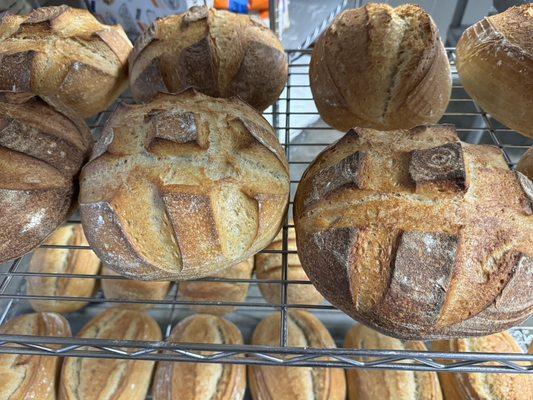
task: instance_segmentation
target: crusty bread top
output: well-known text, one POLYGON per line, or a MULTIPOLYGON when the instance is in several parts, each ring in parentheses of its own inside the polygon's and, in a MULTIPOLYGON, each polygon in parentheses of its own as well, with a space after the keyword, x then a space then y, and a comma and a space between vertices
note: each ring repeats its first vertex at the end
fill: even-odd
POLYGON ((289 189, 288 165, 282 149, 270 125, 253 109, 237 99, 215 99, 190 90, 177 95, 161 94, 151 102, 143 105, 123 106, 112 116, 95 148, 93 159, 82 170, 80 201, 82 220, 87 237, 100 258, 119 273, 143 279, 177 278, 182 279, 207 276, 247 258, 264 247, 278 231, 288 199, 289 189))
POLYGON ((501 13, 486 18, 492 26, 507 39, 510 44, 519 48, 530 57, 533 57, 533 2, 521 5, 512 7, 501 13))

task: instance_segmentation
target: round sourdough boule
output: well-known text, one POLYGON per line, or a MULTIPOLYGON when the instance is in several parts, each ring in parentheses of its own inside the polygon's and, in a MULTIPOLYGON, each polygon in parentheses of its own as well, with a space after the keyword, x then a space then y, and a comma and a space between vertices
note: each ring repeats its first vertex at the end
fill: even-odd
POLYGON ((516 166, 516 170, 520 172, 526 176, 531 180, 533 180, 533 147, 530 147, 522 156, 516 166))
POLYGON ((533 136, 533 3, 510 8, 502 13, 485 18, 465 30, 458 43, 456 51, 457 57, 456 61, 458 73, 465 90, 485 111, 508 127, 529 137, 533 136))
POLYGON ((14 94, 0 91, 0 211, 0 263, 23 255, 36 247, 59 226, 66 220, 76 199, 76 178, 92 144, 91 135, 86 123, 48 98, 49 104, 42 99, 25 94, 14 94))
POLYGON ((138 279, 153 280, 180 280, 205 277, 245 260, 266 246, 278 232, 288 203, 289 187, 288 165, 283 151, 270 125, 256 110, 237 99, 217 99, 189 90, 178 95, 161 94, 150 103, 139 105, 124 105, 115 112, 107 123, 95 148, 94 157, 82 170, 80 200, 81 218, 88 241, 104 263, 120 274, 138 279))
POLYGON ((533 293, 531 286, 533 271, 533 183, 523 174, 509 170, 500 150, 496 147, 461 143, 452 125, 436 125, 392 132, 385 132, 362 129, 351 130, 344 137, 321 153, 304 173, 296 194, 294 216, 300 260, 309 278, 326 299, 352 317, 390 336, 407 339, 430 339, 484 335, 506 329, 525 320, 533 312, 533 293))
POLYGON ((0 18, 0 90, 8 90, 16 92, 29 92, 41 96, 53 96, 83 117, 88 117, 106 109, 120 94, 127 86, 127 61, 132 45, 120 25, 110 26, 102 24, 87 10, 62 5, 35 9, 26 16, 12 15, 7 14, 0 18))
POLYGON ((433 20, 424 10, 415 5, 402 5, 394 9, 386 4, 368 4, 360 8, 347 10, 340 14, 318 40, 313 50, 310 67, 310 82, 314 100, 321 116, 329 125, 343 132, 353 127, 361 127, 386 130, 407 129, 418 125, 438 122, 447 107, 451 93, 451 73, 446 53, 433 20))
POLYGON ((157 19, 136 42, 130 58, 130 84, 133 97, 138 101, 147 101, 160 91, 169 92, 178 92, 192 86, 199 91, 213 97, 230 97, 237 96, 260 111, 266 108, 277 100, 287 80, 288 67, 287 58, 282 45, 274 33, 248 16, 208 8, 204 6, 194 6, 184 13, 157 19))

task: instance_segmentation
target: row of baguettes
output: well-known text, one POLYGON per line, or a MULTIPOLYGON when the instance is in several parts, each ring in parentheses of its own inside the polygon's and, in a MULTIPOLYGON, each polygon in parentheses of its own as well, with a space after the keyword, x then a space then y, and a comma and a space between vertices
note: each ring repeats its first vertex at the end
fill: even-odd
MULTIPOLYGON (((344 400, 347 393, 350 400, 464 400, 530 400, 533 396, 533 380, 528 375, 492 374, 460 374, 428 372, 351 369, 345 374, 342 369, 328 368, 248 366, 248 384, 254 400, 281 400, 285 399, 316 400, 344 400)), ((0 399, 19 399, 28 398, 70 400, 144 400, 149 389, 154 361, 115 359, 67 358, 61 362, 59 357, 16 355, 0 355, 0 371, 3 377, 0 387, 0 399)), ((246 366, 236 364, 207 364, 160 361, 156 366, 152 386, 153 400, 238 400, 243 399, 246 387, 246 366)), ((149 341, 160 341, 162 336, 159 326, 151 317, 140 311, 111 308, 98 315, 79 332, 78 337, 89 339, 107 339, 149 341)), ((199 314, 186 318, 176 325, 167 341, 174 343, 201 343, 235 345, 244 344, 241 332, 234 324, 220 317, 199 314)), ((312 314, 302 311, 291 311, 288 315, 289 345, 295 347, 334 348, 335 344, 325 326, 312 314)), ((70 335, 69 323, 57 313, 39 313, 20 316, 10 321, 0 329, 1 333, 65 337, 70 335)), ((521 348, 507 332, 485 337, 438 342, 433 344, 433 349, 439 351, 521 353, 521 348)), ((382 335, 362 325, 356 325, 347 333, 344 348, 427 351, 423 342, 405 342, 382 335)), ((253 333, 252 344, 276 346, 279 342, 280 322, 279 314, 273 314, 260 322, 253 333)))

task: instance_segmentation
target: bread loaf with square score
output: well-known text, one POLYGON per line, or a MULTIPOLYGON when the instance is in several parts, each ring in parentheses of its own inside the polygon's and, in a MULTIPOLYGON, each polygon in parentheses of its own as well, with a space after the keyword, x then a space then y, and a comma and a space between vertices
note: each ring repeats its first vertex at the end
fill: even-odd
POLYGON ((487 17, 466 29, 458 42, 456 52, 456 60, 457 70, 462 84, 467 92, 485 111, 508 127, 532 138, 533 135, 533 2, 509 8, 505 12, 487 17))
POLYGON ((148 104, 124 105, 114 113, 104 128, 101 138, 95 147, 94 157, 82 170, 80 200, 81 218, 88 241, 104 263, 120 274, 137 279, 154 280, 164 279, 179 280, 205 277, 245 260, 266 246, 278 232, 288 203, 289 189, 288 165, 283 151, 270 125, 258 112, 238 99, 217 99, 189 90, 178 95, 162 94, 148 104))
MULTIPOLYGON (((124 400, 144 400, 148 392, 154 363, 153 361, 125 359, 107 359, 70 357, 65 360, 62 367, 59 391, 59 400, 99 400, 103 399, 124 400)), ((86 324, 76 337, 88 339, 125 340, 138 341, 160 341, 162 337, 161 331, 156 321, 144 312, 114 307, 106 310, 99 314, 86 324)))
MULTIPOLYGON (((157 366, 152 390, 153 400, 202 400, 206 399, 215 400, 243 400, 246 387, 246 370, 244 365, 212 363, 184 363, 160 361, 157 366)), ((174 328, 168 340, 174 343, 193 343, 239 345, 243 344, 242 334, 234 324, 220 317, 200 314, 188 317, 178 323, 174 328)))
MULTIPOLYGON (((48 356, 13 354, 1 354, 0 359, 0 399, 12 400, 23 399, 56 400, 57 380, 61 366, 61 358, 48 356)), ((53 313, 33 313, 19 316, 12 319, 0 327, 0 334, 7 335, 20 335, 62 337, 71 337, 71 332, 68 322, 61 315, 53 313)))
POLYGON ((352 130, 320 154, 304 173, 296 193, 294 214, 299 256, 309 278, 326 299, 350 316, 387 335, 405 339, 429 339, 484 335, 504 330, 525 320, 533 312, 533 184, 524 174, 510 170, 499 148, 490 146, 461 143, 452 125, 436 125, 392 132, 358 129, 352 130))
POLYGON ((55 97, 82 117, 88 117, 106 109, 127 86, 127 61, 132 45, 120 25, 110 26, 102 24, 87 10, 62 5, 34 9, 26 16, 6 14, 0 18, 0 90, 6 90, 55 97))
POLYGON ((168 92, 178 92, 190 87, 210 96, 227 98, 237 96, 261 112, 277 100, 286 83, 288 68, 287 57, 281 43, 274 33, 260 23, 245 15, 212 9, 202 6, 194 6, 184 13, 157 19, 136 42, 130 58, 130 83, 132 94, 137 101, 148 101, 161 91, 168 92))
POLYGON ((438 122, 445 110, 450 98, 452 81, 448 59, 437 28, 430 15, 416 5, 407 4, 394 8, 386 4, 376 4, 370 3, 361 8, 349 9, 339 15, 317 41, 313 49, 309 77, 314 100, 322 119, 337 130, 345 131, 353 127, 361 127, 386 130, 408 129, 418 125, 438 122))
MULTIPOLYGON (((46 273, 96 275, 100 268, 100 261, 94 252, 88 249, 39 248, 34 251, 28 268, 29 272, 38 274, 46 273)), ((91 297, 95 291, 96 279, 84 278, 43 276, 30 276, 26 278, 28 295, 62 297, 91 297)), ((58 228, 44 243, 48 245, 57 245, 88 246, 81 224, 68 224, 58 228)), ((84 307, 89 303, 85 301, 47 300, 29 299, 33 309, 37 311, 45 311, 63 313, 73 312, 84 307)))
POLYGON ((49 235, 66 220, 76 199, 77 188, 76 179, 92 145, 91 135, 86 123, 49 97, 44 100, 31 95, 0 92, 0 210, 0 263, 23 255, 39 245, 49 235))

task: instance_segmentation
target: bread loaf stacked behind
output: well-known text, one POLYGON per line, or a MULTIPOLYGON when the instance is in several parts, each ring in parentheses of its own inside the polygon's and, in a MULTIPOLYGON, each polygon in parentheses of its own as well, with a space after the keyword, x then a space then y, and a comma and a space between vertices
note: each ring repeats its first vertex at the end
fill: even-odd
POLYGON ((408 339, 444 338, 490 334, 518 324, 532 314, 533 238, 532 182, 523 175, 509 170, 500 150, 495 147, 460 143, 452 125, 418 127, 409 131, 383 132, 364 129, 351 130, 343 138, 320 154, 304 173, 295 197, 295 222, 300 260, 310 279, 326 299, 352 317, 390 336, 408 339))
POLYGON ((214 97, 239 97, 246 102, 261 111, 276 101, 286 82, 288 67, 286 54, 276 35, 267 28, 247 16, 195 6, 183 14, 171 16, 156 20, 136 43, 130 59, 130 84, 133 96, 138 101, 146 101, 152 98, 159 92, 178 92, 192 86, 201 92, 214 97))
MULTIPOLYGON (((25 399, 56 400, 57 378, 61 364, 59 357, 31 355, 2 354, 0 358, 0 399, 25 399)), ((71 333, 68 322, 60 315, 53 313, 36 313, 22 315, 11 320, 0 327, 0 334, 9 335, 50 336, 57 337, 69 337, 71 333)))
POLYGON ((88 117, 106 109, 127 86, 127 60, 132 46, 120 25, 110 26, 102 24, 87 10, 77 9, 63 5, 55 7, 46 7, 35 9, 26 16, 12 15, 4 15, 0 20, 0 90, 7 90, 15 92, 29 92, 37 95, 54 97, 83 117, 88 117))
POLYGON ((520 172, 526 176, 531 180, 533 180, 533 147, 530 147, 522 156, 516 167, 516 170, 520 172))
MULTIPOLYGON (((439 400, 443 399, 437 374, 433 372, 426 372, 383 370, 354 369, 347 369, 347 378, 348 396, 350 400, 439 400)), ((423 342, 412 341, 404 343, 399 340, 385 336, 369 328, 359 324, 355 326, 347 333, 344 345, 346 349, 398 350, 421 351, 428 351, 423 342)))
MULTIPOLYGON (((438 373, 445 400, 475 400, 479 399, 496 400, 529 400, 533 398, 533 380, 529 375, 515 374, 491 374, 469 373, 438 373)), ((506 332, 496 334, 484 337, 435 342, 431 345, 434 351, 445 352, 517 353, 523 352, 512 336, 506 332)))
MULTIPOLYGON (((178 290, 179 298, 184 301, 196 302, 229 302, 240 303, 244 301, 248 293, 249 283, 245 282, 220 282, 198 281, 184 281, 179 283, 178 290)), ((250 279, 252 275, 253 263, 253 259, 248 259, 226 269, 212 276, 214 278, 239 279, 250 279)), ((210 305, 192 304, 188 306, 196 312, 217 315, 224 315, 233 312, 237 306, 218 306, 210 305)))
POLYGON ((190 90, 177 95, 161 94, 149 104, 124 106, 115 113, 107 124, 96 147, 94 159, 84 167, 81 177, 80 205, 82 222, 89 242, 99 257, 111 268, 124 275, 139 279, 188 279, 208 276, 248 258, 267 245, 278 232, 288 202, 289 188, 288 166, 284 153, 270 125, 253 109, 238 99, 215 99, 190 90))
MULTIPOLYGON (((211 363, 207 364, 166 362, 160 361, 157 367, 152 390, 154 400, 178 400, 182 399, 193 400, 239 400, 243 399, 246 386, 246 371, 244 365, 211 363)), ((183 320, 175 326, 168 341, 179 343, 202 343, 215 344, 238 345, 243 343, 242 335, 237 327, 230 322, 222 318, 210 315, 193 315, 183 320)))
MULTIPOLYGON (((144 400, 148 391, 154 362, 150 361, 119 359, 75 358, 65 359, 62 369, 59 396, 59 400, 99 400, 103 399, 124 400, 144 400)), ((160 329, 155 320, 143 312, 115 307, 106 310, 94 318, 76 335, 81 338, 144 341, 159 341, 162 337, 160 329)))
MULTIPOLYGON (((248 372, 250 388, 253 400, 283 400, 287 399, 312 400, 344 400, 346 395, 346 383, 343 369, 327 368, 288 367, 264 366, 248 366, 248 372)), ((304 311, 291 311, 288 315, 288 347, 317 348, 336 348, 335 344, 330 334, 324 325, 313 315, 304 311)), ((280 340, 279 336, 280 330, 280 313, 271 315, 260 322, 253 332, 252 345, 271 346, 279 346, 280 340)))
POLYGON ((368 4, 360 8, 347 10, 340 14, 317 41, 313 51, 310 68, 310 82, 314 100, 322 118, 335 129, 345 131, 353 127, 361 127, 388 130, 411 128, 421 124, 436 123, 444 113, 451 94, 451 77, 449 63, 437 29, 431 17, 418 6, 408 4, 393 8, 386 4, 368 4))
POLYGON ((467 92, 484 110, 509 127, 529 137, 533 137, 533 50, 533 2, 519 6, 512 7, 500 14, 487 17, 470 27, 464 32, 457 45, 457 68, 462 84, 467 92))
POLYGON ((74 181, 90 148, 91 142, 90 132, 85 123, 64 109, 58 109, 55 104, 50 105, 41 99, 27 95, 0 93, 0 210, 0 263, 22 255, 36 247, 66 219, 75 199, 75 185, 74 181))

